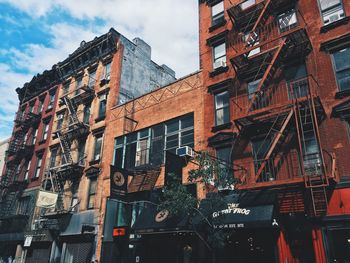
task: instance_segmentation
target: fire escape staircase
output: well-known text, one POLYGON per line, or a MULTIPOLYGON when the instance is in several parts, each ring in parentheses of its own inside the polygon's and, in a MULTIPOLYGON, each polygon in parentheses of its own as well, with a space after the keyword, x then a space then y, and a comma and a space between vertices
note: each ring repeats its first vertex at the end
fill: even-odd
MULTIPOLYGON (((259 84, 252 98, 248 107, 248 112, 252 109, 254 104, 258 97, 258 96, 262 96, 266 90, 278 67, 278 58, 283 55, 283 47, 284 49, 286 43, 286 39, 283 39, 283 40, 277 48, 270 62, 267 67, 259 84)), ((260 69, 258 72, 259 73, 260 69)))
POLYGON ((292 108, 286 113, 284 112, 278 115, 272 125, 268 133, 265 138, 266 141, 274 132, 274 135, 269 148, 265 156, 261 162, 259 161, 260 165, 256 172, 254 180, 256 182, 258 181, 265 169, 268 164, 268 161, 272 158, 274 158, 273 165, 273 169, 279 163, 280 159, 280 155, 276 155, 277 150, 286 140, 287 138, 291 138, 287 136, 288 130, 287 128, 291 120, 294 113, 294 109, 292 108))

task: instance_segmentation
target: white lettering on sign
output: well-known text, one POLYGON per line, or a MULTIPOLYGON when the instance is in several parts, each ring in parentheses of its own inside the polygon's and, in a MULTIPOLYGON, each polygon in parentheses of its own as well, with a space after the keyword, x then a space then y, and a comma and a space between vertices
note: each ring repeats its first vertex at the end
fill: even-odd
POLYGON ((215 218, 216 218, 222 215, 229 214, 237 214, 248 215, 250 214, 250 210, 245 208, 238 208, 239 204, 235 203, 230 203, 229 205, 228 203, 228 208, 220 211, 214 212, 213 211, 212 217, 215 218))

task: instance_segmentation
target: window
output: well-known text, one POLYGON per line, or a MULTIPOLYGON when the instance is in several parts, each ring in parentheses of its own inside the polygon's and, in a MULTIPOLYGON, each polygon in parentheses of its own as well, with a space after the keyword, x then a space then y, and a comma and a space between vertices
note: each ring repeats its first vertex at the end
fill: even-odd
POLYGON ((101 119, 105 117, 107 101, 107 94, 104 94, 99 96, 100 103, 99 104, 98 119, 101 119))
POLYGON ((106 64, 104 70, 104 79, 106 80, 110 80, 111 64, 111 62, 110 62, 106 64))
POLYGON ((31 160, 27 160, 29 161, 26 161, 25 166, 24 176, 24 180, 28 180, 29 176, 30 164, 31 166, 31 160))
POLYGON ((83 123, 88 124, 89 124, 89 120, 90 116, 91 105, 89 104, 90 105, 86 105, 84 106, 83 115, 83 123))
POLYGON ((327 247, 327 262, 348 262, 350 255, 350 248, 349 250, 350 242, 350 228, 344 224, 344 226, 340 225, 338 226, 331 226, 324 229, 324 235, 325 243, 327 247))
MULTIPOLYGON (((249 37, 250 39, 248 43, 250 46, 254 46, 259 45, 259 37, 257 33, 256 32, 252 33, 251 32, 247 32, 244 36, 244 40, 247 41, 249 37)), ((249 52, 248 57, 250 57, 259 53, 261 52, 260 47, 257 47, 249 52)))
POLYGON ((333 56, 334 68, 335 72, 339 90, 341 91, 348 90, 350 89, 350 47, 343 49, 336 52, 331 55, 333 56))
POLYGON ((31 103, 29 106, 29 111, 30 113, 34 113, 34 103, 31 103))
POLYGON ((228 91, 226 91, 221 93, 215 94, 214 100, 215 98, 215 125, 217 126, 225 124, 230 122, 229 103, 229 95, 228 91))
POLYGON ((216 4, 211 7, 212 15, 212 25, 215 25, 221 22, 224 18, 224 2, 222 1, 216 4))
POLYGON ((291 65, 286 67, 284 71, 285 78, 288 86, 288 95, 289 99, 295 98, 299 98, 307 95, 308 93, 308 86, 307 71, 305 63, 304 62, 295 65, 291 65))
POLYGON ((221 67, 226 67, 226 44, 224 43, 218 45, 213 47, 213 68, 214 70, 221 67))
POLYGON ((294 9, 291 10, 279 15, 278 17, 278 21, 279 27, 281 33, 285 32, 293 28, 297 25, 297 18, 296 13, 294 9))
POLYGON ((82 85, 82 77, 78 77, 76 80, 75 91, 75 95, 78 95, 80 93, 80 89, 82 85))
POLYGON ((304 140, 303 147, 304 157, 303 155, 304 163, 304 169, 306 174, 313 174, 311 175, 320 174, 322 171, 322 165, 319 148, 314 131, 312 130, 304 133, 304 140))
POLYGON ((96 194, 97 184, 97 177, 93 177, 91 178, 90 179, 89 191, 88 196, 88 209, 93 209, 94 207, 95 198, 96 194))
POLYGON ((96 71, 92 71, 94 72, 90 72, 89 77, 88 85, 90 88, 94 88, 96 81, 96 71))
POLYGON ((18 200, 17 214, 20 215, 29 215, 30 202, 30 198, 29 196, 27 197, 23 197, 18 200))
POLYGON ((261 80, 262 79, 257 79, 259 80, 252 81, 247 84, 248 94, 248 99, 251 100, 253 98, 256 91, 258 87, 261 80))
POLYGON ((55 93, 50 93, 49 100, 48 109, 52 109, 54 104, 55 98, 55 93))
POLYGON ((246 9, 254 5, 255 5, 256 1, 254 0, 249 0, 242 2, 240 5, 240 6, 242 10, 246 9))
POLYGON ((193 148, 194 146, 194 127, 193 118, 192 114, 182 118, 167 122, 165 126, 166 130, 165 141, 165 149, 175 153, 177 148, 181 146, 189 146, 193 148))
POLYGON ((147 164, 154 165, 161 165, 164 161, 164 152, 166 149, 175 153, 177 148, 181 146, 187 146, 194 147, 194 123, 193 114, 190 114, 183 117, 179 118, 163 123, 158 124, 149 128, 122 136, 115 139, 114 154, 114 165, 121 168, 132 169, 138 166, 147 164))
POLYGON ((76 182, 72 184, 71 189, 72 194, 71 207, 71 211, 78 212, 79 210, 79 202, 78 193, 79 183, 76 183, 76 182))
POLYGON ((345 17, 344 9, 343 8, 342 1, 340 0, 319 0, 320 7, 324 25, 330 24, 339 20, 345 17))
POLYGON ((94 149, 93 160, 96 161, 101 159, 101 153, 103 137, 103 134, 99 134, 95 136, 95 142, 94 149))
POLYGON ((63 96, 64 95, 68 94, 69 90, 70 83, 69 82, 65 82, 67 83, 64 83, 62 87, 63 92, 63 96))
POLYGON ((84 165, 85 163, 85 148, 86 140, 81 140, 80 142, 79 140, 78 151, 78 161, 79 165, 84 165))
POLYGON ((132 227, 136 221, 138 217, 141 213, 142 211, 146 206, 146 202, 142 201, 138 201, 138 202, 133 204, 132 207, 131 223, 130 226, 132 227))
POLYGON ((32 145, 35 145, 38 132, 38 129, 37 128, 33 128, 32 133, 32 145))
POLYGON ((44 102, 44 98, 43 98, 39 100, 38 111, 38 113, 41 113, 43 110, 44 102))
POLYGON ((50 168, 56 167, 56 163, 58 152, 58 147, 53 148, 51 149, 50 162, 50 168))
POLYGON ((150 130, 148 129, 138 132, 138 138, 137 142, 136 155, 135 166, 139 166, 144 165, 149 163, 149 158, 150 138, 150 133, 149 135, 150 130))
MULTIPOLYGON (((231 147, 226 147, 224 148, 220 148, 216 149, 216 156, 218 159, 219 160, 222 173, 219 179, 221 178, 221 179, 227 181, 224 179, 231 174, 232 174, 231 171, 230 166, 231 168, 231 147)), ((224 190, 229 188, 227 187, 223 187, 222 184, 226 186, 227 186, 227 183, 223 182, 222 182, 221 186, 218 187, 218 190, 224 190)), ((220 179, 219 182, 220 184, 220 179)))
POLYGON ((43 128, 42 141, 46 140, 48 135, 49 125, 49 123, 43 123, 44 127, 43 128))
POLYGON ((37 155, 37 159, 35 171, 34 176, 34 178, 38 178, 40 174, 42 162, 42 155, 37 155))
POLYGON ((64 113, 59 113, 57 116, 57 123, 56 130, 60 130, 62 127, 62 126, 64 119, 64 113))

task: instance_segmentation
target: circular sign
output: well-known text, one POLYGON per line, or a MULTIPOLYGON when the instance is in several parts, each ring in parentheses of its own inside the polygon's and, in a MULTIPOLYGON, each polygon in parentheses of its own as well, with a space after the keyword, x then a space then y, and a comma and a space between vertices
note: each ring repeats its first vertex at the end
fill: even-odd
POLYGON ((122 186, 125 182, 125 180, 123 174, 120 172, 115 172, 113 175, 113 180, 115 185, 120 186, 122 186))
POLYGON ((168 215, 169 215, 169 211, 167 210, 161 210, 163 211, 158 212, 155 217, 155 221, 159 223, 160 222, 165 221, 163 220, 167 219, 168 215))

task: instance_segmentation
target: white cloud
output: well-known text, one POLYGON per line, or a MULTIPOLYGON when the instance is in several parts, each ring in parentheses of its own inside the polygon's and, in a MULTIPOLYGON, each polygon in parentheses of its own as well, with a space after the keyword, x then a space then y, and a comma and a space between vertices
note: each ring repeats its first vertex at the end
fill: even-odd
MULTIPOLYGON (((70 30, 68 25, 62 26, 62 24, 52 25, 52 31, 54 45, 53 49, 59 48, 58 53, 63 57, 69 54, 67 50, 61 54, 60 50, 69 45, 69 50, 73 50, 78 47, 78 43, 83 39, 87 40, 91 39, 97 34, 105 33, 109 27, 114 27, 115 29, 129 38, 140 37, 152 46, 153 56, 153 60, 160 64, 167 64, 176 71, 178 76, 190 73, 198 68, 198 0, 178 0, 175 5, 173 0, 103 0, 77 0, 73 1, 69 0, 48 0, 44 1, 40 0, 0 0, 0 2, 6 2, 25 12, 34 17, 49 16, 50 12, 57 10, 67 12, 73 17, 78 19, 91 21, 95 19, 103 19, 106 23, 105 32, 101 32, 101 28, 84 28, 71 26, 71 29, 77 30, 77 32, 70 30), (81 35, 86 37, 78 39, 81 35), (54 30, 55 28, 64 31, 54 30), (62 46, 56 43, 61 42, 62 46), (86 34, 82 35, 83 30, 86 34)), ((24 53, 35 58, 37 53, 42 47, 44 59, 46 52, 51 53, 46 47, 37 46, 28 46, 24 53)), ((49 56, 48 63, 53 57, 49 56)))

